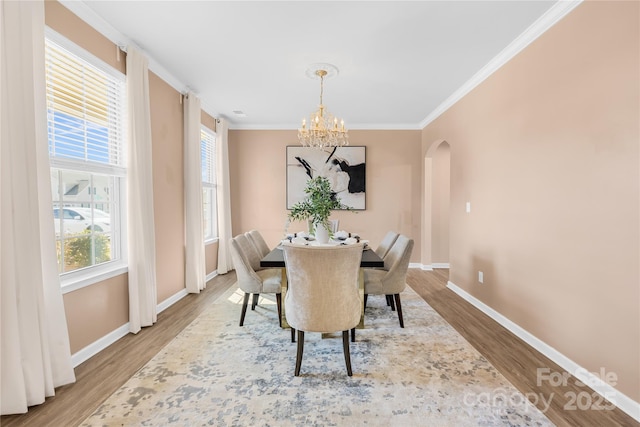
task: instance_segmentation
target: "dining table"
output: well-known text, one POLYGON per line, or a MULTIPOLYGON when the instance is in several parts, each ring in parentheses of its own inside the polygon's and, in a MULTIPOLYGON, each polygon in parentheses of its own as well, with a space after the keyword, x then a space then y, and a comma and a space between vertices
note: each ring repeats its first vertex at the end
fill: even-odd
MULTIPOLYGON (((384 262, 382 258, 376 254, 377 253, 366 245, 362 253, 362 257, 360 265, 359 280, 359 292, 361 300, 361 317, 357 328, 360 329, 364 328, 364 268, 384 268, 384 262)), ((287 284, 286 266, 284 256, 281 244, 272 250, 260 260, 260 267, 265 268, 281 268, 282 280, 281 279, 282 292, 281 294, 283 302, 286 295, 288 285, 287 284)), ((286 320, 285 312, 283 303, 282 308, 282 328, 288 328, 289 326, 286 320)))

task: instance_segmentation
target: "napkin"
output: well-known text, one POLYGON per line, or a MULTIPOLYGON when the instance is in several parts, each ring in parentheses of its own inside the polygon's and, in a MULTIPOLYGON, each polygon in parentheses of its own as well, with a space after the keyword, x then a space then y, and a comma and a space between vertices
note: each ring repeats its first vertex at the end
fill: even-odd
POLYGON ((353 244, 358 243, 358 240, 356 238, 350 237, 344 240, 345 245, 346 244, 353 244))
POLYGON ((335 234, 334 232, 334 237, 340 240, 343 240, 348 238, 349 237, 349 233, 343 230, 339 231, 338 230, 335 234))
POLYGON ((298 236, 294 238, 293 237, 292 242, 294 244, 303 245, 307 245, 307 240, 303 237, 298 236))

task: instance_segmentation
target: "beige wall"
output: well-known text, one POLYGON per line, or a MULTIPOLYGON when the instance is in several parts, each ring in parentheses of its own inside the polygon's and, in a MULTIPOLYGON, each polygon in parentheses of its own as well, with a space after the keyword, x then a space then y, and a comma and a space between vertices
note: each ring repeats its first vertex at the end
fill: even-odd
MULTIPOLYGON (((331 217, 340 220, 340 228, 357 233, 369 240, 375 248, 388 230, 394 230, 412 237, 416 242, 411 261, 418 262, 420 258, 421 169, 421 131, 385 131, 351 130, 349 143, 354 146, 366 146, 366 209, 355 214, 351 212, 335 212, 331 217)), ((282 239, 288 212, 285 205, 286 189, 286 145, 298 145, 296 130, 273 131, 243 130, 230 130, 229 135, 229 144, 232 223, 234 235, 255 228, 263 234, 268 244, 272 247, 282 239)), ((291 225, 290 231, 306 230, 306 224, 296 223, 291 225)))
POLYGON ((445 264, 449 263, 449 237, 450 181, 450 148, 448 143, 443 142, 437 146, 432 158, 433 160, 432 188, 433 192, 433 196, 431 232, 432 263, 445 264))
POLYGON ((640 402, 639 225, 639 57, 638 2, 585 2, 422 131, 425 154, 431 144, 445 139, 451 146, 451 260, 450 280, 589 371, 598 372, 601 368, 618 375, 617 389, 640 402), (477 270, 484 271, 484 285, 477 284, 477 270), (466 201, 471 201, 471 214, 464 213, 466 201))
POLYGON ((152 129, 153 171, 156 253, 157 302, 161 302, 185 288, 184 215, 183 109, 180 93, 154 74, 149 72, 149 85, 152 129))

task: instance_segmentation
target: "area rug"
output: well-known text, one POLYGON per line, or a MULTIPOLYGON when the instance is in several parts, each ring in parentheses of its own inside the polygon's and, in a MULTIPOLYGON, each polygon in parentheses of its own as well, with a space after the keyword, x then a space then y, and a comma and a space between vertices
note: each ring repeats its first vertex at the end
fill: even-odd
POLYGON ((213 304, 83 422, 83 426, 327 426, 545 426, 553 424, 502 376, 498 371, 408 286, 401 295, 405 328, 399 328, 397 316, 387 305, 384 296, 370 296, 365 314, 365 328, 356 330, 356 343, 351 343, 352 377, 347 377, 342 348, 341 334, 326 336, 315 333, 306 333, 301 376, 293 377, 297 344, 291 343, 290 330, 279 329, 274 298, 262 297, 255 311, 248 310, 244 326, 238 327, 242 294, 238 289, 231 289, 213 304))

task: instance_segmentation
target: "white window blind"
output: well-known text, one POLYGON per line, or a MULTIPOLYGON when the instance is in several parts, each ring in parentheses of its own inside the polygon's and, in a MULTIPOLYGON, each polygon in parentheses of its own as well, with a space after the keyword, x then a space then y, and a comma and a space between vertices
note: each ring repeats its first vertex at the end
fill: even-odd
POLYGON ((122 141, 124 137, 123 109, 125 105, 125 85, 124 76, 107 72, 73 54, 52 40, 46 39, 46 48, 47 115, 50 159, 72 159, 77 161, 97 163, 107 166, 125 167, 125 161, 122 141))
POLYGON ((201 134, 201 145, 202 167, 202 182, 214 185, 216 184, 216 177, 215 166, 216 162, 215 151, 215 136, 212 131, 202 127, 201 134))
POLYGON ((206 127, 201 127, 201 161, 203 193, 203 203, 204 237, 205 241, 216 238, 218 233, 217 220, 216 157, 215 134, 206 127))

